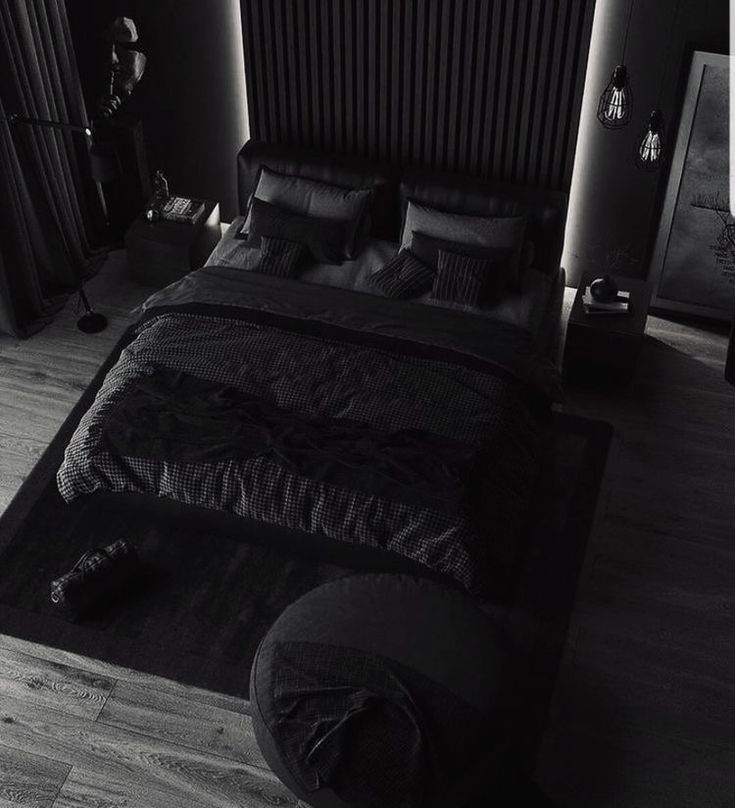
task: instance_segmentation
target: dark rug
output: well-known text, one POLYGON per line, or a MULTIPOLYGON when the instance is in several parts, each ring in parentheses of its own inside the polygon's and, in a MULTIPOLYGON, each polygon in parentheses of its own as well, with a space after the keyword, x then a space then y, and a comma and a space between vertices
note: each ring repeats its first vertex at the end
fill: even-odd
MULTIPOLYGON (((60 498, 54 479, 68 440, 120 350, 120 346, 106 362, 0 520, 0 632, 223 693, 247 697, 251 661, 261 637, 286 606, 315 586, 361 569, 412 571, 403 561, 335 549, 328 564, 319 559, 321 548, 304 546, 299 553, 271 547, 267 536, 249 542, 252 524, 141 497, 128 500, 123 496, 95 495, 66 506, 60 498), (123 537, 131 539, 152 570, 142 589, 91 618, 75 623, 60 616, 50 602, 49 582, 70 568, 85 551, 123 537)), ((540 688, 539 696, 548 699, 554 681, 612 432, 608 424, 556 414, 550 436, 554 446, 518 577, 511 617, 526 647, 540 650, 529 670, 540 688)))

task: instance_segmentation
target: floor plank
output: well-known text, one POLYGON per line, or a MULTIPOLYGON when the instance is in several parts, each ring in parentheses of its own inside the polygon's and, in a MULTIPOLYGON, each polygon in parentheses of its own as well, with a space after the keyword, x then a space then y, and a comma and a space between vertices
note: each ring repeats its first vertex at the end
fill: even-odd
POLYGON ((0 634, 0 658, 9 651, 13 653, 22 653, 52 662, 57 662, 82 669, 92 675, 105 677, 137 686, 142 690, 154 692, 164 697, 169 696, 231 712, 246 715, 250 715, 250 705, 246 700, 224 694, 215 693, 160 677, 58 649, 38 645, 23 639, 0 634))
MULTIPOLYGON (((59 792, 70 771, 68 765, 28 752, 23 752, 0 743, 0 808, 50 808, 59 792)), ((0 738, 2 738, 2 729, 4 725, 0 724, 0 738)))
POLYGON ((581 806, 595 808, 732 808, 735 791, 735 752, 701 742, 649 733, 635 725, 612 729, 604 725, 605 717, 597 713, 585 720, 586 728, 565 728, 563 732, 547 732, 541 760, 549 762, 538 774, 558 806, 581 806), (593 732, 587 728, 593 723, 598 725, 593 732))
POLYGON ((128 783, 134 789, 147 791, 151 798, 166 800, 176 795, 183 805, 195 805, 202 808, 243 805, 254 807, 295 804, 289 794, 272 773, 245 763, 232 761, 212 754, 202 754, 184 747, 76 717, 36 704, 31 700, 3 697, 0 709, 4 743, 16 750, 59 760, 111 782, 128 783))
POLYGON ((139 683, 119 682, 97 718, 98 722, 176 744, 205 753, 210 753, 261 768, 268 768, 255 739, 251 718, 241 713, 193 701, 184 696, 167 693, 151 688, 142 687, 139 683))
POLYGON ((34 702, 39 706, 59 710, 65 713, 93 720, 99 715, 115 683, 111 678, 93 675, 82 669, 19 652, 5 650, 0 657, 0 692, 3 698, 23 699, 32 693, 34 702))
POLYGON ((53 804, 53 808, 182 808, 181 798, 180 794, 165 792, 152 793, 145 785, 139 786, 133 783, 129 779, 117 781, 88 768, 73 767, 53 804))

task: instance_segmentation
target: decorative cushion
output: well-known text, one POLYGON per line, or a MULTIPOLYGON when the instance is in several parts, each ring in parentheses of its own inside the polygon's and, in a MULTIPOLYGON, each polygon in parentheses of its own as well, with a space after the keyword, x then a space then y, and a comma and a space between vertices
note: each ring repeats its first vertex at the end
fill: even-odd
MULTIPOLYGON (((261 166, 253 198, 274 204, 294 213, 351 223, 352 227, 346 233, 348 239, 344 245, 342 258, 355 258, 357 254, 357 241, 359 236, 367 232, 369 228, 369 209, 372 196, 372 189, 356 189, 346 188, 298 176, 285 175, 271 170, 265 166, 261 166)), ((249 233, 251 227, 252 199, 248 215, 242 233, 249 233)))
POLYGON ((413 231, 412 242, 412 251, 435 271, 434 283, 437 281, 436 274, 439 268, 439 254, 441 250, 486 261, 479 296, 480 303, 491 303, 501 297, 504 290, 513 287, 511 262, 515 256, 510 250, 491 247, 483 247, 430 237, 424 233, 413 231))
POLYGON ((352 237, 352 223, 348 222, 294 213, 282 207, 265 202, 255 197, 252 204, 250 233, 248 241, 253 246, 259 243, 262 236, 299 242, 304 245, 316 261, 333 264, 341 262, 344 258, 344 246, 352 237))
POLYGON ((402 249, 387 264, 369 276, 368 282, 388 297, 400 298, 404 299, 414 297, 431 288, 434 278, 432 270, 409 249, 402 249))
POLYGON ((477 306, 487 278, 490 274, 491 262, 485 258, 471 256, 439 249, 438 269, 432 289, 432 298, 473 306, 477 306))
POLYGON ((407 805, 452 806, 455 786, 466 781, 468 770, 501 744, 505 725, 507 650, 503 637, 491 619, 464 594, 434 582, 403 575, 370 574, 345 577, 311 591, 284 611, 261 642, 251 671, 250 693, 256 739, 268 764, 289 789, 311 806, 335 808, 356 805, 402 806, 407 805))
POLYGON ((414 230, 432 237, 465 244, 507 251, 510 255, 508 263, 508 279, 512 286, 518 286, 520 282, 520 264, 526 226, 526 216, 490 217, 461 215, 438 210, 408 199, 400 246, 407 247, 411 245, 414 230))
POLYGON ((261 256, 253 271, 277 275, 285 277, 293 277, 300 262, 306 252, 306 248, 302 243, 263 235, 260 239, 260 250, 261 256))

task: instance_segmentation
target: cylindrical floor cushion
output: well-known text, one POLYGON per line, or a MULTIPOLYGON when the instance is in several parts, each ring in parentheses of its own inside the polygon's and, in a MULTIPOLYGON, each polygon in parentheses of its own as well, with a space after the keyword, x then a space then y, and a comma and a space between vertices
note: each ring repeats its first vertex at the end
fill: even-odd
POLYGON ((491 619, 464 594, 427 580, 403 575, 370 574, 346 577, 317 588, 286 608, 260 644, 251 673, 251 698, 256 738, 270 767, 296 796, 316 808, 452 805, 448 800, 502 734, 504 693, 503 685, 507 662, 504 640, 491 619))

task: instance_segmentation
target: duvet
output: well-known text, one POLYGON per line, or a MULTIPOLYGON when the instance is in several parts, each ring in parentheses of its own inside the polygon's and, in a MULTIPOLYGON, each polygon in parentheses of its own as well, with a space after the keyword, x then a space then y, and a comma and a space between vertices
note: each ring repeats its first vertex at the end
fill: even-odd
POLYGON ((76 430, 57 475, 59 491, 66 501, 100 490, 152 494, 342 541, 358 543, 396 552, 452 578, 471 593, 487 597, 525 523, 539 469, 543 427, 556 380, 552 368, 536 356, 532 336, 518 328, 467 314, 221 267, 206 267, 148 299, 129 342, 76 430))

